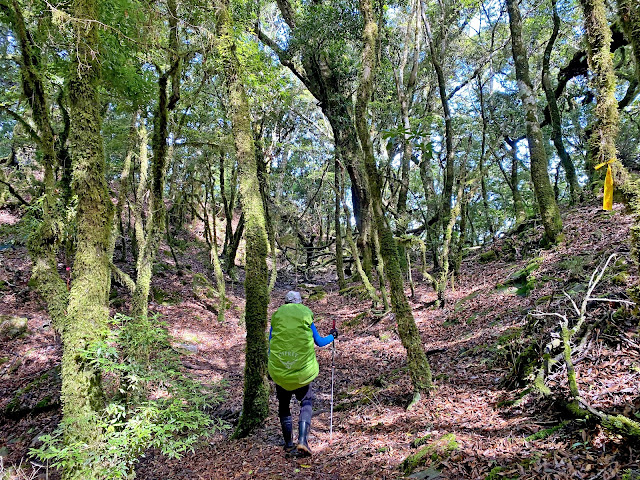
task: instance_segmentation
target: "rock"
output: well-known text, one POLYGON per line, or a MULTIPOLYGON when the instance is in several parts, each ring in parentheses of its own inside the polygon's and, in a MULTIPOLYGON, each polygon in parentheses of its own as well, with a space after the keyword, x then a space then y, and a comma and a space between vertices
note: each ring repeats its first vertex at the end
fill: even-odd
POLYGON ((441 478, 440 472, 438 470, 429 467, 429 469, 413 473, 406 478, 425 480, 433 480, 441 478))
POLYGON ((7 447, 5 446, 1 447, 0 448, 0 457, 6 457, 9 455, 9 451, 7 447))
POLYGON ((186 350, 192 353, 198 353, 198 349, 199 350, 197 345, 189 344, 177 344, 178 348, 186 350))
POLYGON ((27 332, 27 324, 28 320, 26 317, 22 317, 10 315, 0 315, 0 337, 4 337, 9 339, 13 339, 22 335, 27 332))

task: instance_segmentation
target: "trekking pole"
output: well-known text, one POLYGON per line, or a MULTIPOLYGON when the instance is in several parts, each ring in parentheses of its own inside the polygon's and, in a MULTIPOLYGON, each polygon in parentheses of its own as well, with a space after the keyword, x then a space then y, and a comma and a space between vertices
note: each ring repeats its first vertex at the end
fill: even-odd
MULTIPOLYGON (((333 414, 334 392, 334 385, 335 363, 335 353, 336 349, 335 342, 335 337, 334 339, 332 349, 331 382, 331 389, 330 412, 330 445, 332 441, 333 419, 333 414)), ((335 329, 336 325, 336 321, 334 317, 333 324, 332 328, 335 329)))

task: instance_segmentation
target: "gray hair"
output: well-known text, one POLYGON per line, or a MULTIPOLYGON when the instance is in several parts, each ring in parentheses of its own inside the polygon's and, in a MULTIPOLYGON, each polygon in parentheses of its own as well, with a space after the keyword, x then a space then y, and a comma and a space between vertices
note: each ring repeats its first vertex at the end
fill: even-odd
POLYGON ((285 299, 285 303, 292 303, 301 304, 302 302, 302 298, 300 293, 296 291, 290 291, 286 294, 285 299))

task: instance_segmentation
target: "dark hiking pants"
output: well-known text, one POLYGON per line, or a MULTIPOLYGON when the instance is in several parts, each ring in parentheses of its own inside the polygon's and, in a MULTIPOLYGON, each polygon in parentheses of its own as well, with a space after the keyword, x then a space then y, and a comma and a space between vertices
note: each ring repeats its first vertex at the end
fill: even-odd
POLYGON ((311 423, 314 395, 312 387, 312 383, 292 391, 288 391, 276 384, 276 393, 279 404, 278 409, 279 418, 283 418, 291 416, 290 407, 290 402, 293 395, 295 395, 296 399, 300 402, 301 409, 299 422, 304 422, 311 423))

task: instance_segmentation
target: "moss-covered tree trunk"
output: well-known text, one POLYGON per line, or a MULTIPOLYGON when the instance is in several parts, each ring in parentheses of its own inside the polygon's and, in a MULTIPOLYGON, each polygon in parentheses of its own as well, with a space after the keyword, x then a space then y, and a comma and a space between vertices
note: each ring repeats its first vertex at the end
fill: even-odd
MULTIPOLYGON (((105 162, 101 132, 102 117, 98 91, 100 76, 100 63, 97 16, 98 8, 96 0, 74 0, 71 4, 71 13, 76 20, 73 61, 70 67, 69 92, 71 121, 70 146, 73 168, 72 187, 77 199, 77 243, 67 317, 62 333, 63 346, 61 399, 63 406, 63 421, 65 425, 65 443, 70 444, 86 444, 88 449, 101 436, 97 419, 103 404, 100 372, 81 355, 82 350, 105 334, 109 320, 108 300, 110 285, 110 236, 112 225, 113 207, 105 179, 105 162)), ((64 479, 84 479, 92 477, 91 467, 81 455, 63 474, 64 479)))
POLYGON ((525 120, 530 156, 531 174, 536 200, 538 204, 545 232, 544 243, 553 244, 560 240, 562 229, 562 222, 548 174, 548 161, 543 142, 542 130, 538 121, 536 99, 529 73, 528 55, 522 40, 522 21, 519 9, 515 0, 507 0, 507 6, 511 36, 512 49, 520 97, 522 101, 525 115, 525 120))
MULTIPOLYGON (((142 241, 138 242, 137 273, 132 302, 132 313, 134 317, 145 318, 148 313, 148 302, 153 266, 161 239, 166 228, 166 211, 164 203, 164 193, 166 181, 167 164, 172 152, 168 144, 169 131, 168 126, 170 113, 175 107, 180 97, 180 69, 181 63, 178 50, 178 16, 176 0, 168 0, 167 5, 170 14, 168 18, 169 30, 169 67, 166 72, 161 73, 158 82, 158 104, 153 116, 154 122, 153 126, 152 147, 153 156, 151 163, 150 194, 149 209, 146 226, 142 241), (168 88, 169 81, 171 81, 171 95, 169 95, 168 88)), ((146 149, 147 138, 141 138, 141 144, 146 149)), ((140 162, 147 162, 146 155, 141 155, 140 162)), ((142 217, 141 210, 136 213, 142 217)))
POLYGON ((375 162, 369 129, 367 109, 373 88, 373 79, 376 67, 376 45, 378 34, 378 26, 375 20, 370 0, 359 0, 360 8, 364 21, 362 61, 362 69, 358 88, 355 114, 357 131, 364 153, 365 167, 369 184, 371 188, 371 197, 375 226, 378 232, 382 256, 385 263, 385 271, 390 287, 392 309, 396 316, 400 338, 407 352, 407 361, 412 383, 415 393, 428 392, 432 385, 431 371, 422 345, 422 341, 405 293, 401 268, 394 239, 383 212, 379 174, 375 162))
POLYGON ((594 181, 604 179, 604 169, 595 172, 594 168, 597 164, 616 159, 615 141, 617 137, 619 126, 618 102, 615 96, 616 82, 612 55, 610 50, 611 40, 611 32, 607 18, 605 5, 603 0, 580 0, 584 16, 585 28, 587 43, 587 56, 589 68, 593 73, 593 84, 596 90, 596 121, 588 141, 589 145, 586 166, 589 177, 594 181))
POLYGON ((218 33, 218 52, 222 62, 229 99, 230 115, 240 178, 240 198, 246 224, 245 228, 246 250, 245 288, 246 302, 245 310, 246 338, 243 403, 243 410, 234 437, 245 436, 262 423, 268 414, 269 387, 267 381, 267 342, 266 337, 268 297, 268 273, 267 264, 268 240, 264 210, 258 179, 255 147, 251 124, 250 112, 241 74, 241 66, 237 56, 232 21, 228 8, 228 0, 214 0, 218 33))
POLYGON ((56 135, 53 129, 49 113, 49 105, 40 69, 41 65, 40 51, 27 27, 21 8, 17 1, 0 2, 0 10, 8 16, 20 46, 20 69, 22 90, 31 110, 31 116, 37 128, 37 132, 32 132, 42 155, 41 161, 44 171, 44 196, 42 204, 42 217, 37 231, 30 238, 28 246, 33 264, 32 279, 38 292, 46 302, 48 311, 55 326, 61 328, 65 317, 68 299, 68 292, 65 284, 57 270, 57 253, 61 234, 56 217, 58 213, 54 172, 58 165, 58 158, 56 144, 56 135))
POLYGON ((330 99, 329 106, 323 111, 328 118, 333 131, 337 154, 348 172, 351 183, 351 197, 358 235, 357 243, 362 259, 362 266, 366 274, 371 278, 373 267, 372 240, 371 236, 372 224, 370 209, 370 190, 367 186, 367 179, 362 167, 362 153, 353 123, 353 118, 350 113, 353 109, 351 99, 346 99, 339 95, 332 95, 330 99))
POLYGON ((495 235, 495 230, 493 222, 490 215, 490 211, 488 197, 486 181, 485 177, 488 171, 485 167, 485 160, 487 148, 487 133, 489 124, 485 109, 484 94, 484 85, 480 79, 478 79, 478 91, 480 106, 480 113, 482 120, 482 139, 480 156, 478 168, 480 172, 481 192, 482 203, 486 229, 492 239, 495 235))
POLYGON ((561 123, 562 123, 560 111, 558 107, 555 91, 552 87, 550 76, 550 59, 553 48, 558 35, 560 24, 560 18, 557 11, 556 0, 552 0, 553 22, 553 28, 551 37, 545 48, 543 58, 542 83, 549 108, 552 131, 552 139, 557 151, 562 166, 565 171, 566 178, 569 185, 571 205, 577 203, 580 195, 580 187, 575 167, 569 154, 565 148, 562 136, 561 123))
MULTIPOLYGON (((160 242, 166 229, 166 210, 164 204, 164 194, 167 165, 170 152, 167 142, 168 136, 169 99, 167 89, 170 70, 159 78, 159 91, 158 106, 154 115, 154 127, 152 140, 153 154, 151 165, 150 206, 144 233, 138 241, 138 250, 136 270, 137 274, 132 301, 132 314, 136 317, 146 317, 148 313, 148 302, 153 266, 160 242)), ((147 135, 142 135, 141 142, 142 148, 146 150, 147 135)), ((146 155, 141 155, 140 162, 147 162, 146 155)), ((143 211, 138 211, 137 215, 141 216, 143 211)))
POLYGON ((527 218, 524 201, 521 193, 519 189, 519 178, 518 167, 519 161, 517 153, 517 141, 512 140, 507 138, 505 141, 510 146, 511 164, 510 176, 507 180, 512 193, 515 222, 514 228, 516 228, 522 224, 527 218))
POLYGON ((618 0, 618 14, 626 36, 630 43, 634 52, 636 77, 640 83, 640 4, 635 0, 618 0))
POLYGON ((340 222, 341 212, 341 204, 340 169, 340 165, 336 156, 334 167, 334 181, 335 199, 334 220, 336 240, 336 267, 339 290, 342 291, 346 286, 344 270, 343 249, 342 231, 340 222))
POLYGON ((427 15, 423 15, 431 56, 431 62, 436 73, 439 94, 445 122, 445 164, 444 179, 441 203, 441 214, 440 219, 442 223, 442 227, 446 235, 446 231, 451 213, 451 209, 454 181, 454 169, 455 154, 453 144, 453 121, 446 91, 446 84, 445 73, 440 58, 440 52, 437 51, 431 31, 430 23, 427 15))

